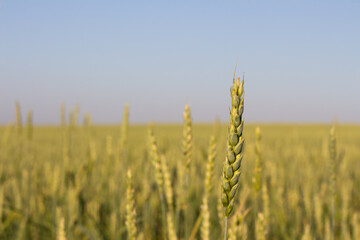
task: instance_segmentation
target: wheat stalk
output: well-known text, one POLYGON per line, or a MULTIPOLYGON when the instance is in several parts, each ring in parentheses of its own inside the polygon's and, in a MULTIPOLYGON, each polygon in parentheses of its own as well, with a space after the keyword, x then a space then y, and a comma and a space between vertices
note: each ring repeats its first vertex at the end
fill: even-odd
POLYGON ((185 236, 186 240, 188 238, 190 234, 190 230, 187 223, 189 222, 189 213, 187 207, 187 203, 189 196, 189 191, 188 186, 189 188, 190 174, 190 166, 192 159, 192 149, 193 145, 192 132, 192 125, 191 112, 189 107, 186 103, 185 108, 183 114, 184 121, 183 132, 183 152, 185 163, 185 179, 183 187, 184 189, 183 191, 185 195, 183 199, 184 199, 183 203, 184 219, 184 228, 185 236))
POLYGON ((212 188, 212 180, 214 164, 214 160, 216 155, 216 146, 215 137, 211 136, 209 145, 208 158, 206 167, 205 186, 205 190, 203 198, 203 200, 201 208, 202 221, 201 230, 201 238, 204 240, 208 240, 210 235, 210 214, 209 210, 208 201, 209 195, 212 188))
MULTIPOLYGON (((163 168, 160 156, 159 155, 158 149, 154 134, 151 128, 148 130, 149 142, 149 154, 153 165, 155 170, 155 174, 157 186, 158 187, 161 204, 162 212, 162 217, 163 225, 164 227, 167 220, 168 222, 168 217, 166 214, 166 209, 164 197, 164 186, 163 168)), ((164 231, 163 230, 164 238, 166 238, 166 232, 164 231)))
POLYGON ((262 193, 263 205, 264 221, 264 225, 265 237, 267 237, 269 233, 270 227, 270 207, 268 191, 267 186, 268 185, 264 184, 262 186, 262 193))
POLYGON ((18 136, 20 136, 22 133, 22 121, 21 114, 20 105, 17 101, 15 104, 15 109, 16 125, 16 131, 18 136))
POLYGON ((359 216, 359 212, 355 212, 355 214, 354 212, 351 219, 351 223, 353 230, 353 238, 354 240, 356 239, 360 239, 360 227, 359 216))
POLYGON ((261 188, 261 175, 262 171, 261 160, 261 150, 260 146, 261 136, 260 128, 258 127, 256 127, 255 132, 256 141, 255 142, 255 153, 256 157, 255 162, 254 174, 252 179, 253 185, 255 192, 255 198, 261 188))
POLYGON ((174 222, 173 216, 169 211, 167 214, 167 220, 168 230, 168 234, 169 240, 177 240, 177 238, 174 225, 173 220, 174 222))
POLYGON ((175 240, 177 239, 174 225, 173 194, 173 190, 171 182, 171 179, 169 171, 167 162, 165 156, 161 155, 161 164, 164 181, 164 190, 166 198, 167 204, 167 223, 169 240, 175 240))
POLYGON ((326 240, 330 240, 331 238, 331 227, 330 220, 327 218, 325 222, 324 231, 324 239, 326 240))
POLYGON ((132 175, 130 170, 128 170, 127 175, 127 180, 128 180, 127 184, 126 199, 127 200, 126 207, 126 224, 128 235, 128 239, 133 240, 137 239, 136 238, 137 233, 136 224, 136 212, 134 200, 134 196, 133 195, 134 191, 132 187, 132 175))
POLYGON ((155 169, 156 181, 160 194, 161 196, 163 193, 163 176, 160 157, 158 151, 158 149, 154 134, 152 130, 150 128, 148 132, 150 146, 149 147, 149 154, 152 160, 152 163, 155 169))
POLYGON ((330 130, 329 141, 329 156, 330 176, 330 180, 331 200, 331 222, 330 226, 331 230, 331 240, 335 239, 334 238, 335 230, 334 231, 335 225, 335 199, 336 189, 335 191, 336 177, 335 169, 336 167, 336 143, 335 130, 335 126, 333 125, 330 130))
POLYGON ((243 89, 244 81, 244 77, 241 83, 239 77, 235 82, 235 76, 233 80, 233 85, 231 89, 231 99, 232 107, 230 113, 230 124, 228 132, 227 149, 227 154, 225 162, 223 171, 222 192, 222 201, 224 209, 225 218, 224 237, 225 240, 227 239, 228 218, 233 209, 234 196, 235 196, 238 186, 238 182, 240 174, 240 168, 243 156, 242 153, 244 142, 244 138, 242 137, 243 129, 243 121, 242 117, 244 106, 243 89))
POLYGON ((310 225, 308 224, 306 224, 305 227, 304 233, 301 239, 302 240, 311 240, 312 238, 310 229, 310 225))
POLYGON ((216 141, 214 136, 211 136, 210 139, 209 146, 207 163, 206 167, 205 184, 205 194, 204 192, 205 197, 208 197, 213 186, 212 185, 212 181, 214 165, 214 161, 216 156, 216 141))
POLYGON ((192 157, 192 125, 191 112, 189 107, 186 103, 185 108, 183 115, 184 120, 183 137, 183 152, 185 159, 185 169, 187 176, 187 184, 188 182, 189 174, 189 170, 192 157))
POLYGON ((167 162, 164 156, 162 154, 161 159, 161 168, 163 175, 164 183, 164 187, 168 210, 172 215, 173 213, 173 191, 171 183, 171 179, 168 167, 167 162))
POLYGON ((201 239, 204 240, 209 240, 210 234, 210 215, 208 203, 208 198, 204 197, 203 200, 201 207, 201 212, 202 220, 200 232, 201 234, 201 239))
POLYGON ((66 240, 65 224, 65 220, 63 216, 62 217, 61 209, 59 208, 56 209, 58 221, 57 222, 57 227, 56 240, 66 240))
POLYGON ((262 178, 261 180, 262 175, 261 156, 261 148, 260 144, 261 138, 261 134, 260 127, 257 126, 255 129, 255 145, 254 149, 255 155, 255 162, 254 173, 252 179, 253 186, 254 192, 253 190, 254 198, 254 212, 253 210, 254 219, 258 218, 259 208, 259 192, 261 188, 262 182, 262 178))
POLYGON ((224 209, 221 198, 222 192, 220 192, 220 197, 218 198, 217 205, 217 214, 220 225, 221 231, 223 234, 224 230, 224 226, 223 224, 225 220, 224 215, 224 209))
POLYGON ((121 127, 121 131, 120 146, 121 151, 123 152, 126 147, 128 135, 128 125, 129 117, 129 105, 127 104, 125 104, 123 116, 123 119, 121 127))
POLYGON ((257 219, 256 222, 256 239, 259 240, 265 240, 265 234, 264 219, 264 215, 262 213, 258 213, 257 219))
POLYGON ((29 110, 27 116, 27 137, 28 141, 31 141, 33 136, 33 114, 32 110, 29 110))

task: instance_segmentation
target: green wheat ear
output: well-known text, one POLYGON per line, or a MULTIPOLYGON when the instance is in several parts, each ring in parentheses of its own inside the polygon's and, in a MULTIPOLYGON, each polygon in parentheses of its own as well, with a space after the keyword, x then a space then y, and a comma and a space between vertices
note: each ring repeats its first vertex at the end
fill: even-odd
POLYGON ((233 85, 231 89, 231 98, 232 108, 230 114, 230 126, 228 131, 227 148, 227 154, 224 166, 223 178, 222 187, 222 203, 225 209, 225 217, 228 217, 232 211, 233 207, 233 202, 238 186, 238 182, 240 174, 240 168, 243 156, 242 153, 244 142, 244 138, 242 137, 243 129, 243 121, 242 116, 244 108, 243 88, 244 82, 244 78, 240 83, 240 79, 238 77, 237 81, 233 80, 233 85))

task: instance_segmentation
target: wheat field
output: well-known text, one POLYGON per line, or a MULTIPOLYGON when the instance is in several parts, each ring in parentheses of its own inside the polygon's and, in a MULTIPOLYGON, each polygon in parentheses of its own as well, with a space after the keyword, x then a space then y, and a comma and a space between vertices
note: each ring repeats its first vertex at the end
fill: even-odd
MULTIPOLYGON (((63 120, 61 126, 32 126, 31 113, 24 125, 19 115, 17 122, 0 128, 0 239, 222 239, 224 232, 223 207, 220 200, 223 168, 225 157, 228 124, 217 122, 210 124, 186 124, 192 131, 184 131, 184 126, 179 124, 165 124, 133 125, 127 121, 128 111, 124 116, 123 124, 111 126, 93 125, 89 116, 85 117, 82 124, 78 124, 76 113, 70 114, 70 121, 63 120), (190 134, 190 140, 184 142, 184 137, 190 134), (212 135, 212 151, 208 143, 212 135), (129 170, 132 177, 129 183, 129 170), (204 204, 206 194, 206 209, 204 204)), ((360 125, 335 125, 336 152, 332 153, 329 148, 331 125, 245 124, 244 131, 245 143, 238 190, 234 198, 234 209, 229 217, 227 239, 360 239, 360 125), (335 154, 335 160, 331 161, 331 154, 335 154), (332 198, 334 207, 332 213, 332 198)))

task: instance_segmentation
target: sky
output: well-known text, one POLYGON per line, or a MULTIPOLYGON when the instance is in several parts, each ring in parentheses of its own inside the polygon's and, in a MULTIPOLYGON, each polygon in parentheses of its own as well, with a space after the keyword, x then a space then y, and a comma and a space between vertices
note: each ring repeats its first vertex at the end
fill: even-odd
POLYGON ((336 117, 340 123, 360 123, 360 1, 152 1, 18 1, 2 0, 0 4, 0 124, 6 124, 15 120, 14 103, 19 101, 24 120, 28 110, 33 109, 35 124, 58 124, 60 120, 60 104, 64 103, 68 112, 79 104, 82 117, 87 111, 96 124, 121 123, 125 103, 130 103, 130 123, 146 123, 153 121, 162 123, 181 122, 185 104, 189 104, 194 122, 229 121, 230 89, 235 67, 237 76, 245 75, 245 104, 244 117, 246 122, 274 123, 331 123, 336 117))

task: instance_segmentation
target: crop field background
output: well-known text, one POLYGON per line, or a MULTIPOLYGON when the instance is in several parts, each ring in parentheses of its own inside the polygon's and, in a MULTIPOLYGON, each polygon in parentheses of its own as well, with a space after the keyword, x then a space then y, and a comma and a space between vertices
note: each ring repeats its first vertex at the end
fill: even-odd
MULTIPOLYGON (((78 125, 76 120, 62 126, 31 126, 31 118, 23 127, 20 123, 0 128, 1 143, 0 152, 0 220, 0 239, 125 239, 129 238, 126 226, 127 210, 127 171, 131 169, 135 216, 136 239, 159 239, 168 238, 169 224, 163 217, 156 172, 150 152, 149 129, 153 131, 159 154, 167 161, 168 177, 172 191, 172 206, 167 208, 172 210, 175 236, 181 239, 203 239, 201 205, 205 189, 206 167, 210 136, 214 136, 216 144, 216 154, 211 182, 213 187, 208 198, 210 239, 221 239, 223 234, 223 209, 220 201, 222 169, 225 157, 228 125, 217 122, 213 124, 194 124, 192 130, 193 139, 192 158, 189 169, 188 187, 184 188, 184 176, 185 158, 183 152, 183 126, 174 124, 127 125, 127 121, 121 126, 93 126, 88 116, 82 124, 78 125)), ((267 239, 331 239, 331 205, 332 193, 330 185, 329 138, 330 125, 261 124, 260 155, 255 154, 255 124, 247 124, 244 130, 245 145, 239 191, 235 198, 235 208, 229 222, 229 239, 263 239, 261 235, 267 239), (260 171, 255 170, 256 159, 260 156, 260 171), (260 176, 256 187, 255 175, 260 176)), ((360 127, 355 125, 337 125, 336 129, 337 151, 335 197, 335 218, 334 231, 336 239, 359 239, 360 223, 360 127)))

